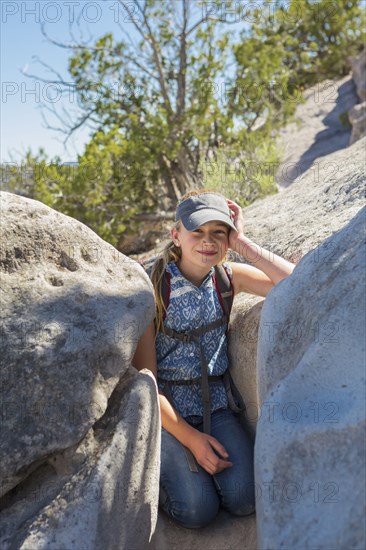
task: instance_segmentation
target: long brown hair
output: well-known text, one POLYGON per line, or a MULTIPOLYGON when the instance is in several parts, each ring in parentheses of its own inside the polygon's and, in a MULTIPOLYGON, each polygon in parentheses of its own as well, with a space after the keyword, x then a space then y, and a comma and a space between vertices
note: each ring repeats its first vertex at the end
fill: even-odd
MULTIPOLYGON (((165 246, 162 251, 153 264, 151 275, 151 280, 154 287, 156 306, 156 314, 154 322, 156 335, 160 331, 164 332, 163 318, 167 311, 162 296, 162 283, 167 264, 172 261, 177 262, 181 258, 182 254, 181 248, 176 246, 171 239, 165 246)), ((178 204, 188 198, 199 194, 208 193, 212 193, 221 194, 208 189, 196 189, 188 192, 182 196, 178 204)), ((179 220, 175 222, 174 227, 179 231, 181 228, 181 221, 179 220)), ((222 260, 222 261, 226 261, 226 257, 222 260)))

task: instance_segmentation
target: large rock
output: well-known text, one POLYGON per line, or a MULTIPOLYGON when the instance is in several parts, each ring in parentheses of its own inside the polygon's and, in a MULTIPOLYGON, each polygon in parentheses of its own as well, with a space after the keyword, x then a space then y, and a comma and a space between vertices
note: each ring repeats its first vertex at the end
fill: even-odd
MULTIPOLYGON (((352 219, 364 204, 365 175, 364 170, 364 152, 366 138, 347 149, 332 154, 325 157, 293 183, 290 187, 279 194, 268 197, 249 206, 243 210, 246 233, 254 242, 296 264, 305 254, 314 249, 314 268, 322 264, 331 265, 337 251, 332 243, 326 239, 345 225, 352 219)), ((247 404, 249 424, 254 432, 256 423, 261 414, 257 391, 257 344, 260 339, 267 338, 270 343, 273 338, 273 325, 262 324, 259 332, 259 320, 264 298, 243 294, 234 299, 229 338, 229 347, 233 376, 247 404)))
POLYGON ((46 548, 50 550, 93 550, 104 549, 139 550, 148 546, 154 532, 157 519, 160 445, 160 425, 155 383, 149 370, 138 374, 135 369, 129 369, 113 393, 104 416, 93 427, 79 445, 54 455, 14 490, 3 498, 5 507, 0 515, 0 545, 3 550, 18 548, 25 550, 46 548))
MULTIPOLYGON (((276 195, 270 196, 256 202, 244 209, 245 231, 254 241, 276 253, 283 255, 295 263, 306 253, 319 245, 330 235, 344 226, 364 204, 364 185, 365 181, 364 154, 366 139, 364 138, 346 149, 341 150, 320 159, 311 166, 308 171, 296 180, 290 188, 276 195)), ((332 246, 325 244, 318 251, 320 262, 330 258, 333 253, 332 246)))
POLYGON ((232 311, 229 333, 229 352, 231 371, 234 381, 245 403, 246 409, 246 426, 252 437, 255 432, 257 422, 260 414, 257 387, 257 370, 256 363, 259 321, 264 298, 247 294, 243 294, 235 298, 232 311))
POLYGON ((262 413, 257 426, 255 454, 255 470, 257 489, 257 507, 258 547, 264 550, 286 548, 302 550, 308 548, 342 550, 346 548, 360 549, 366 546, 364 526, 365 484, 365 403, 364 399, 365 379, 365 337, 364 310, 366 296, 364 235, 366 210, 362 209, 345 227, 303 258, 290 277, 280 282, 269 294, 263 307, 260 326, 273 326, 273 338, 260 337, 258 349, 258 386, 262 413), (325 248, 333 253, 327 257, 322 254, 325 248))
POLYGON ((276 181, 280 191, 292 185, 296 178, 300 177, 315 163, 319 162, 319 158, 330 154, 338 150, 348 147, 351 133, 351 129, 348 119, 348 112, 358 101, 354 81, 348 76, 338 80, 329 80, 319 83, 304 91, 303 96, 296 109, 294 120, 279 131, 278 145, 283 152, 283 159, 276 173, 276 181))
MULTIPOLYGON (((77 485, 87 488, 106 476, 104 465, 121 481, 122 490, 119 502, 112 488, 108 499, 103 497, 91 515, 91 522, 104 520, 106 511, 112 515, 113 506, 120 515, 122 502, 134 485, 138 499, 130 506, 126 522, 134 526, 131 532, 141 531, 139 540, 148 540, 153 528, 158 492, 155 482, 147 500, 145 492, 156 473, 141 465, 135 467, 136 459, 128 450, 140 428, 135 424, 135 418, 146 417, 141 427, 141 456, 149 456, 155 467, 159 458, 159 415, 154 383, 150 379, 144 383, 138 378, 125 391, 144 395, 125 405, 130 408, 136 403, 130 419, 121 409, 114 432, 110 433, 111 449, 85 446, 97 424, 103 418, 108 419, 109 410, 125 377, 130 376, 132 358, 138 339, 154 315, 154 300, 151 283, 140 265, 119 253, 84 225, 37 202, 7 193, 1 193, 2 229, 0 262, 2 287, 1 364, 1 402, 2 418, 1 457, 2 493, 6 495, 6 508, 10 510, 13 493, 22 493, 22 483, 31 483, 48 464, 63 464, 61 471, 69 469, 72 475, 79 471, 80 446, 93 468, 83 471, 77 485), (146 505, 153 510, 149 520, 138 526, 132 518, 140 516, 140 509, 146 505)), ((72 526, 85 512, 74 508, 83 507, 84 501, 71 496, 75 503, 64 510, 65 494, 70 490, 68 485, 59 494, 57 502, 46 502, 51 515, 46 530, 59 523, 63 523, 65 531, 78 532, 66 548, 82 548, 82 520, 76 530, 72 526)), ((41 540, 51 540, 49 531, 39 539, 36 531, 46 524, 35 519, 40 510, 34 510, 34 519, 28 518, 34 540, 29 547, 43 547, 41 540)), ((122 549, 126 525, 114 531, 116 538, 103 547, 111 548, 120 541, 122 549)), ((59 472, 56 477, 60 483, 66 480, 59 472)))

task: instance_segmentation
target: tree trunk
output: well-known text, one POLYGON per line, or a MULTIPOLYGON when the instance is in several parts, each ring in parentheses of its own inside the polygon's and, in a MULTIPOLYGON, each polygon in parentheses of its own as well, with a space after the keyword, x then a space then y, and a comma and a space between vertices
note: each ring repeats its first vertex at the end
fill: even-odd
POLYGON ((159 155, 159 164, 162 178, 166 187, 168 195, 174 207, 176 204, 185 193, 194 187, 198 185, 198 178, 192 169, 190 161, 187 156, 185 151, 181 149, 176 158, 172 162, 164 155, 159 155))
POLYGON ((175 206, 181 196, 174 179, 172 178, 170 162, 164 154, 159 154, 158 159, 161 177, 166 189, 169 198, 174 208, 175 206))

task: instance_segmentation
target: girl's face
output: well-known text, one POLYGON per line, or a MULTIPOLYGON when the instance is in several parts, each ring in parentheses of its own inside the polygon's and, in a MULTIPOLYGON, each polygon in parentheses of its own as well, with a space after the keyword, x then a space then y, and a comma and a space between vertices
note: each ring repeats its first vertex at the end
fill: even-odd
POLYGON ((181 229, 172 228, 171 233, 172 239, 175 244, 181 248, 182 256, 182 262, 191 264, 202 269, 203 266, 209 268, 219 263, 225 256, 227 252, 229 244, 229 235, 230 229, 225 223, 217 221, 212 221, 204 224, 193 231, 187 231, 181 223, 181 229))

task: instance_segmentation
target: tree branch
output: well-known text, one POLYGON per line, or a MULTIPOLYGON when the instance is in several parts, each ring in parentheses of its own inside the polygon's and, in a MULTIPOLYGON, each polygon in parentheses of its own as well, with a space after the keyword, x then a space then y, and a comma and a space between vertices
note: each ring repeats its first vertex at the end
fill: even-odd
POLYGON ((186 88, 186 80, 187 58, 186 45, 187 47, 186 38, 186 33, 188 18, 188 12, 187 7, 186 0, 182 0, 183 16, 183 24, 182 33, 180 34, 179 69, 178 77, 177 82, 177 118, 181 117, 184 112, 185 108, 186 88))
POLYGON ((62 123, 63 127, 61 128, 55 127, 50 125, 41 109, 41 115, 46 125, 46 128, 68 135, 63 143, 66 143, 73 133, 82 126, 85 122, 91 118, 92 114, 96 112, 96 110, 92 109, 82 116, 77 123, 73 125, 68 123, 66 120, 67 116, 71 122, 72 117, 69 112, 63 108, 65 118, 62 118, 60 114, 54 108, 51 108, 45 105, 41 108, 50 112, 62 123))
MULTIPOLYGON (((166 110, 171 115, 173 111, 169 97, 167 85, 159 53, 159 48, 157 43, 151 30, 151 28, 148 22, 146 12, 147 5, 146 3, 143 10, 137 1, 138 0, 133 0, 134 4, 140 12, 142 14, 144 23, 149 33, 146 35, 142 33, 144 37, 150 44, 152 48, 153 56, 154 61, 159 75, 159 81, 162 94, 164 101, 164 106, 166 110)), ((129 8, 123 0, 119 0, 129 14, 131 17, 131 12, 129 8)), ((135 25, 137 24, 133 21, 135 25)), ((139 29, 140 33, 142 31, 139 29)))
POLYGON ((129 60, 134 64, 141 70, 147 74, 152 78, 158 81, 159 81, 159 76, 155 74, 154 74, 148 69, 142 65, 135 59, 132 56, 128 55, 124 55, 125 58, 129 60))
POLYGON ((188 36, 198 27, 203 23, 210 21, 216 21, 216 22, 220 21, 220 19, 206 16, 207 17, 203 18, 195 24, 186 32, 186 36, 188 36))
POLYGON ((43 35, 50 43, 64 49, 84 49, 94 51, 106 51, 112 54, 116 53, 114 49, 109 48, 105 47, 95 47, 84 44, 65 44, 53 39, 48 36, 44 29, 45 24, 41 22, 41 31, 43 35))
MULTIPOLYGON (((142 37, 146 40, 148 40, 147 36, 142 30, 133 17, 135 15, 131 11, 128 5, 122 0, 118 0, 119 2, 124 8, 130 17, 131 18, 130 20, 133 24, 135 28, 142 37)), ((141 7, 137 4, 138 9, 141 11, 141 7)))
MULTIPOLYGON (((76 89, 76 85, 73 83, 64 81, 60 75, 57 75, 62 79, 58 81, 56 80, 47 80, 43 78, 33 74, 27 73, 23 70, 19 71, 25 76, 48 84, 59 84, 72 89, 72 88, 76 89)), ((41 64, 45 65, 44 63, 40 61, 41 64)), ((52 71, 57 74, 56 71, 52 71)), ((63 93, 62 89, 60 93, 63 93)))

